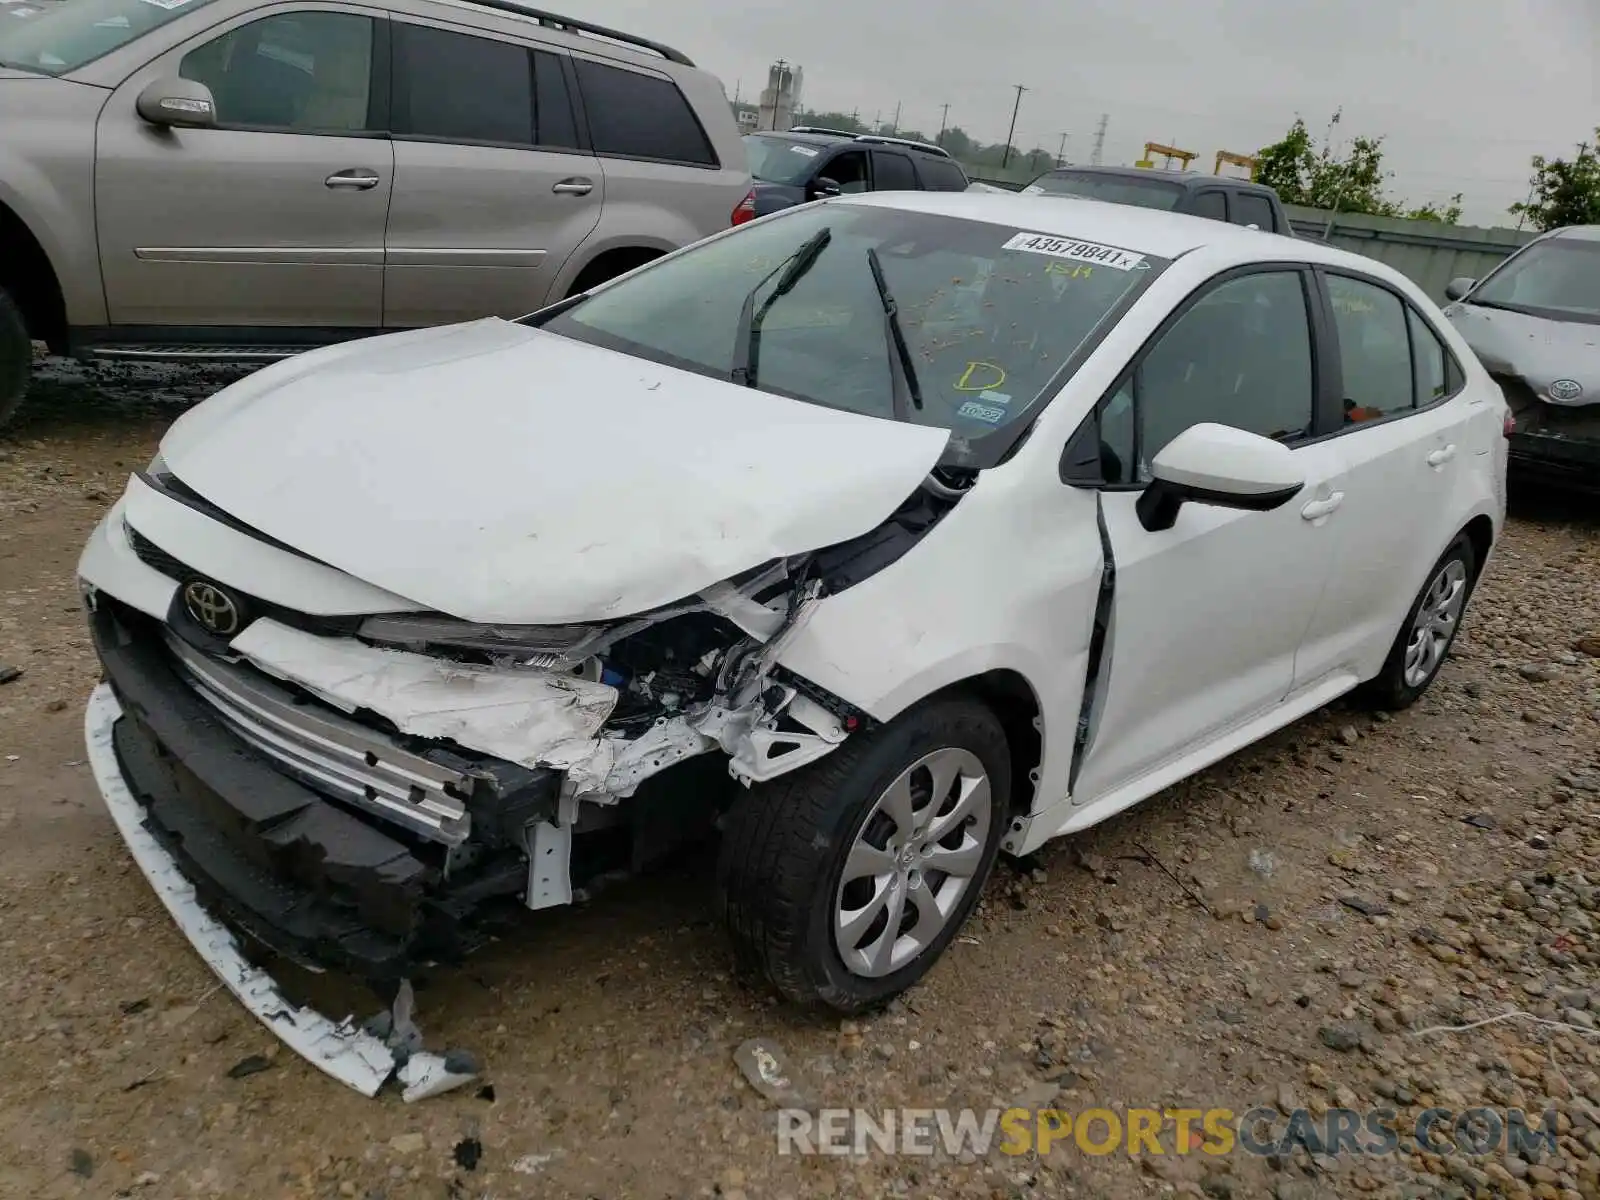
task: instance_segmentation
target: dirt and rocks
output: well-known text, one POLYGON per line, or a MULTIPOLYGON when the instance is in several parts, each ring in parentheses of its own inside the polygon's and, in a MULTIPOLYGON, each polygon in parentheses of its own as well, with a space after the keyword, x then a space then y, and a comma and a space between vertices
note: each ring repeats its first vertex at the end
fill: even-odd
POLYGON ((1597 1197, 1600 1186, 1600 521, 1593 506, 1521 502, 1450 663, 1420 705, 1386 720, 1342 704, 1311 717, 1088 834, 998 871, 977 917, 923 985, 875 1018, 845 1023, 795 1014, 737 978, 711 913, 703 852, 575 910, 541 914, 460 971, 422 980, 418 1011, 431 1042, 473 1049, 488 1065, 480 1085, 415 1105, 361 1099, 299 1062, 217 988, 125 855, 82 761, 81 703, 97 677, 79 613, 72 567, 83 539, 182 403, 217 381, 69 369, 44 382, 18 428, 0 437, 0 864, 0 1195, 23 1197, 679 1197, 1132 1197, 1174 1192, 1215 1197, 1597 1197), (779 1156, 774 1105, 745 1079, 751 1040, 777 1051, 790 1085, 819 1106, 1108 1109, 1396 1110, 1402 1130, 1429 1108, 1555 1111, 1557 1154, 1388 1154, 1175 1155, 1170 1123, 1159 1155, 1086 1154, 1067 1138, 1048 1155, 779 1156))

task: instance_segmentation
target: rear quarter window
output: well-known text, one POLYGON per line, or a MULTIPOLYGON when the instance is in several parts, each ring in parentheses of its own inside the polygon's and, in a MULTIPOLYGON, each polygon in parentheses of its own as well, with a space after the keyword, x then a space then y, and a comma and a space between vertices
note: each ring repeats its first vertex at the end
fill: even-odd
POLYGON ((969 182, 962 168, 953 160, 931 157, 918 157, 916 164, 925 189, 937 191, 965 191, 969 182))
POLYGON ((720 164, 687 99, 672 81, 587 60, 576 59, 575 66, 594 151, 601 155, 657 160, 714 168, 720 164))

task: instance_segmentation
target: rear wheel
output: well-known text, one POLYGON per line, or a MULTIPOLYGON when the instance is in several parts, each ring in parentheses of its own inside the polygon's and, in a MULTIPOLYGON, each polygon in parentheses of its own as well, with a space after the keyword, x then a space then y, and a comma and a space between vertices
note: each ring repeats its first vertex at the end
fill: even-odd
POLYGON ((27 327, 20 310, 7 292, 0 288, 0 427, 4 427, 16 413, 25 395, 31 373, 32 357, 32 346, 27 327))
POLYGON ((1392 710, 1404 709, 1416 701, 1430 685, 1445 661, 1461 622, 1476 579, 1477 562, 1473 546, 1464 534, 1454 541, 1430 571, 1426 584, 1410 609, 1380 674, 1365 687, 1366 696, 1377 706, 1392 710))
POLYGON ((730 812, 717 873, 724 917, 739 954, 786 997, 801 1004, 855 1013, 887 1000, 918 980, 946 948, 977 902, 995 860, 1006 823, 1010 762, 1004 730, 992 711, 974 700, 950 699, 919 707, 872 734, 853 738, 821 762, 745 794, 730 812))

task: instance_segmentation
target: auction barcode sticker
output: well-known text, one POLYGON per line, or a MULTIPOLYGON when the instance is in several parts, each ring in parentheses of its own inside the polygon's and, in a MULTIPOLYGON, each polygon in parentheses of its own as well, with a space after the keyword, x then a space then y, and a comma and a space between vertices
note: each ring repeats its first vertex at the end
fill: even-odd
POLYGON ((1046 255, 1109 267, 1122 271, 1129 271, 1146 267, 1147 263, 1142 256, 1120 248, 1072 239, 1034 233, 1019 232, 1003 245, 1003 249, 1046 255))

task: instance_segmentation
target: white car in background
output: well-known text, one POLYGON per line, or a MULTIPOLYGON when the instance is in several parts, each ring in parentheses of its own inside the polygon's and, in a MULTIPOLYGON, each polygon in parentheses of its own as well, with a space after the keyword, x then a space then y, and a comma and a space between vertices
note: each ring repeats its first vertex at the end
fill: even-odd
POLYGON ((718 886, 732 939, 786 997, 853 1013, 915 982, 957 935, 995 861, 1103 820, 1356 687, 1391 709, 1411 704, 1438 672, 1503 522, 1506 408, 1499 390, 1424 293, 1375 260, 1202 219, 1089 201, 906 192, 831 199, 751 222, 533 316, 404 333, 312 352, 245 378, 179 419, 90 540, 79 569, 107 679, 87 712, 92 762, 120 830, 181 924, 242 1000, 330 1073, 372 1091, 394 1067, 387 1048, 284 1002, 211 919, 304 962, 390 982, 470 950, 490 909, 557 906, 715 819, 723 827, 718 886))

